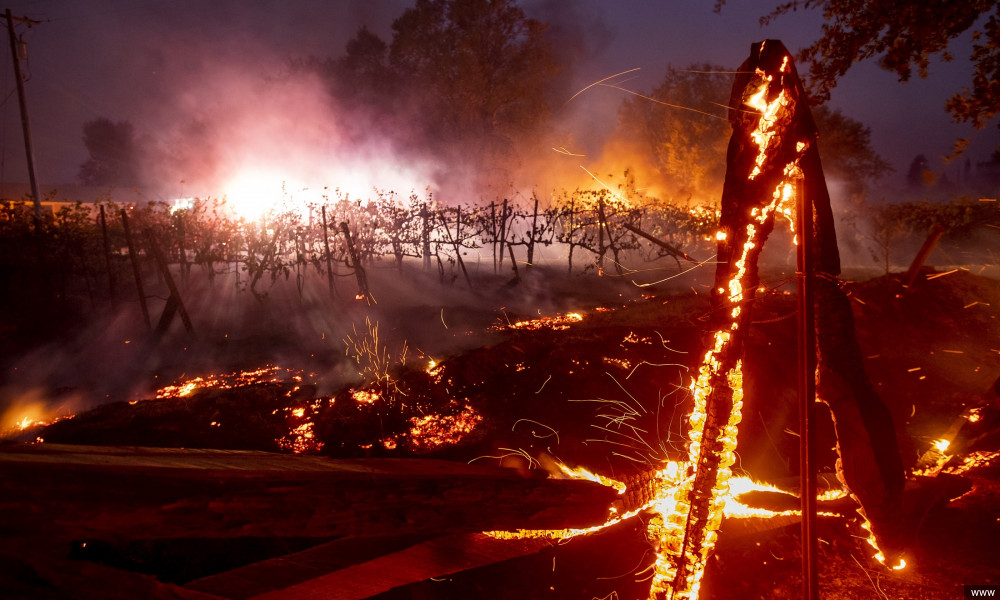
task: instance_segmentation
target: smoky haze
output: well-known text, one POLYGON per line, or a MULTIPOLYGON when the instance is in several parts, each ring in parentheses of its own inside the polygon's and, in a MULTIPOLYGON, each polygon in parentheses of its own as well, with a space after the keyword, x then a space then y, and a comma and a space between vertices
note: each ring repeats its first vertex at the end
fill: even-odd
MULTIPOLYGON (((431 151, 419 104, 400 98, 390 121, 363 107, 342 105, 329 91, 329 81, 301 64, 343 56, 346 42, 364 25, 388 44, 392 23, 411 2, 331 2, 223 1, 218 2, 101 0, 87 3, 22 2, 11 10, 43 21, 30 29, 17 25, 29 46, 28 91, 40 176, 48 184, 70 183, 88 156, 80 140, 82 124, 100 117, 131 123, 146 152, 141 166, 153 199, 232 194, 234 202, 243 185, 272 194, 345 194, 368 197, 372 188, 421 193, 429 186, 439 199, 463 204, 509 196, 524 201, 534 187, 543 193, 563 187, 601 186, 580 168, 582 164, 613 187, 626 168, 653 171, 646 155, 608 142, 624 92, 598 86, 573 99, 574 93, 614 73, 642 69, 620 81, 623 87, 647 92, 659 82, 668 63, 680 67, 698 62, 735 66, 745 58, 750 41, 781 36, 791 49, 800 46, 811 30, 761 32, 756 26, 757 8, 738 15, 746 25, 735 34, 733 10, 712 22, 711 7, 673 7, 665 15, 662 2, 633 2, 620 10, 609 3, 548 0, 522 3, 527 15, 550 24, 547 33, 559 71, 544 80, 552 113, 546 129, 519 141, 516 160, 496 167, 484 182, 467 162, 445 161, 431 151), (626 52, 608 60, 609 51, 626 52)), ((325 294, 321 280, 305 305, 280 280, 264 309, 245 293, 240 301, 192 292, 195 312, 212 323, 214 335, 240 329, 279 327, 317 354, 343 352, 341 341, 360 315, 341 314, 317 299, 325 294), (295 309, 297 321, 290 325, 284 317, 295 309)), ((33 382, 74 381, 80 375, 95 376, 88 397, 128 396, 141 373, 120 371, 116 361, 138 370, 183 370, 156 357, 135 363, 136 349, 122 340, 137 337, 135 312, 99 326, 87 343, 65 348, 47 347, 22 361, 26 380, 33 382)), ((394 298, 413 299, 415 289, 434 291, 416 301, 427 311, 410 331, 384 332, 395 341, 454 336, 460 321, 441 306, 447 298, 472 306, 480 301, 434 285, 406 285, 387 275, 376 291, 383 306, 394 298)), ((8 95, 2 130, 5 153, 0 180, 24 181, 19 123, 14 103, 8 95)), ((526 310, 563 309, 543 284, 531 289, 528 281, 517 290, 526 310)), ((856 262, 870 263, 870 230, 862 229, 852 248, 856 262)), ((835 203, 846 195, 840 182, 830 180, 835 203)), ((208 368, 214 347, 192 361, 208 368)), ((485 253, 473 269, 487 270, 485 253)), ((637 184, 655 194, 645 179, 637 184)), ((12 90, 8 70, 4 89, 12 90)), ((447 350, 427 344, 425 351, 447 350)), ((34 403, 34 392, 22 393, 34 403)))
MULTIPOLYGON (((419 103, 396 100, 391 121, 360 107, 340 105, 330 91, 330 80, 301 65, 343 57, 346 42, 363 26, 389 44, 392 38, 391 23, 407 9, 409 2, 339 2, 334 9, 325 2, 297 2, 292 8, 281 2, 125 2, 105 0, 83 6, 28 2, 15 5, 11 10, 42 22, 30 28, 19 23, 18 30, 30 50, 26 67, 37 169, 42 182, 54 185, 73 183, 88 154, 81 141, 82 124, 100 118, 131 124, 141 151, 137 157, 144 195, 152 199, 222 195, 233 190, 235 180, 252 173, 250 185, 284 186, 290 190, 336 188, 353 196, 370 195, 372 187, 404 193, 429 187, 441 196, 463 201, 481 194, 477 187, 490 188, 487 195, 503 194, 516 178, 533 186, 540 173, 553 173, 541 161, 550 159, 552 139, 578 143, 580 136, 566 133, 573 111, 556 109, 544 139, 525 137, 511 162, 491 165, 484 171, 454 159, 471 151, 452 153, 447 161, 427 148, 431 145, 419 103)), ((532 6, 532 17, 554 22, 547 33, 559 69, 550 80, 538 82, 549 90, 552 106, 571 96, 579 64, 591 61, 613 35, 596 17, 546 1, 532 6)), ((3 141, 6 158, 0 180, 25 181, 17 114, 11 101, 4 112, 3 141)))

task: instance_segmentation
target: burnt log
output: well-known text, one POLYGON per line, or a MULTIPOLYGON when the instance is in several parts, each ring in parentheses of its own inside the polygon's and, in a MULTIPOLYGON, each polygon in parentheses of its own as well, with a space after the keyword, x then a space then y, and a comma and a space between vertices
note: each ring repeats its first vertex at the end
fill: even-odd
POLYGON ((0 507, 11 535, 50 536, 73 539, 192 538, 227 538, 251 536, 305 537, 360 535, 436 534, 498 530, 588 527, 605 520, 618 495, 613 489, 582 480, 550 480, 542 473, 425 459, 371 459, 337 460, 314 456, 282 455, 268 452, 31 444, 0 447, 0 507))
POLYGON ((550 540, 536 539, 501 540, 479 533, 451 534, 430 540, 394 537, 382 539, 346 537, 291 555, 260 562, 185 584, 185 588, 235 600, 363 600, 399 587, 535 553, 552 544, 550 540))

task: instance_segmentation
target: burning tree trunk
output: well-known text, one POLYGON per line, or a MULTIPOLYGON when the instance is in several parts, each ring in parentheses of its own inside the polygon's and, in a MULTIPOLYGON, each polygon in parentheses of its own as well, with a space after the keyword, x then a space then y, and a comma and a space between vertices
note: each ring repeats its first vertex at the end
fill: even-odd
POLYGON ((729 144, 718 243, 718 264, 712 296, 718 323, 711 349, 707 352, 692 387, 695 405, 690 418, 688 484, 679 486, 651 531, 660 538, 660 558, 655 566, 652 595, 671 598, 697 598, 700 581, 719 528, 734 452, 742 402, 742 359, 752 305, 759 283, 757 260, 779 214, 791 218, 796 181, 803 179, 806 196, 815 204, 812 250, 822 284, 816 291, 817 320, 815 326, 819 344, 818 390, 830 406, 837 423, 841 475, 859 500, 879 539, 894 539, 894 519, 902 492, 903 472, 890 415, 869 382, 863 368, 849 304, 836 283, 839 259, 829 200, 816 147, 817 132, 789 54, 780 42, 770 40, 754 45, 735 82, 730 103, 730 118, 734 131, 729 144))

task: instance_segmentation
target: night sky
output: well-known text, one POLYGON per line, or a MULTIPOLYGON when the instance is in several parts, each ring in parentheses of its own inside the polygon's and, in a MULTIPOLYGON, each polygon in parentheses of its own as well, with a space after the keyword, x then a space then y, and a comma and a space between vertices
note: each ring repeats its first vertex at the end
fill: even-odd
MULTIPOLYGON (((227 117, 235 103, 257 102, 251 90, 238 82, 277 73, 291 58, 341 56, 346 42, 363 24, 389 42, 392 22, 411 3, 404 0, 297 0, 293 3, 275 0, 35 0, 10 3, 13 14, 42 21, 33 27, 16 26, 28 46, 27 93, 39 180, 50 185, 72 183, 87 154, 81 139, 82 124, 97 117, 131 121, 138 134, 166 141, 177 116, 214 108, 227 117)), ((720 15, 713 13, 713 1, 628 0, 623 2, 522 0, 526 13, 556 27, 574 57, 569 95, 603 77, 634 68, 641 69, 624 85, 647 92, 661 80, 667 64, 680 68, 696 62, 736 67, 747 57, 751 43, 766 38, 778 38, 794 51, 819 35, 821 15, 814 10, 783 17, 764 29, 757 22, 774 5, 773 1, 730 2, 720 15)), ((902 179, 911 160, 918 152, 927 155, 938 170, 953 141, 971 129, 951 124, 943 102, 969 79, 968 40, 962 40, 953 47, 954 63, 933 65, 930 79, 899 84, 895 75, 870 64, 857 65, 834 91, 831 105, 871 127, 874 147, 895 166, 893 177, 902 179)), ((613 125, 623 92, 595 87, 560 109, 558 116, 583 144, 597 144, 613 125)), ((0 45, 0 86, 5 96, 2 113, 0 180, 7 182, 27 181, 21 132, 8 42, 0 45)), ((998 141, 993 124, 979 134, 968 154, 973 161, 986 160, 998 141)), ((377 150, 363 154, 368 160, 378 160, 377 150)), ((324 127, 310 134, 322 139, 324 127)))

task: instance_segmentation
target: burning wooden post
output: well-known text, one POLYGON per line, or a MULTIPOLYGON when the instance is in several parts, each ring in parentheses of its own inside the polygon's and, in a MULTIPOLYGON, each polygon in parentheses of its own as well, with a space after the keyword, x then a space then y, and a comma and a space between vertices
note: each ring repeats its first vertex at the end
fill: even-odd
MULTIPOLYGON (((839 474, 860 503, 879 543, 897 546, 899 510, 904 474, 890 414, 874 390, 864 371, 849 303, 838 284, 839 258, 829 198, 816 145, 817 133, 803 89, 787 51, 779 41, 770 40, 752 45, 750 56, 740 68, 732 92, 729 117, 734 130, 729 144, 718 243, 718 264, 712 296, 718 323, 711 348, 706 354, 692 387, 695 405, 690 417, 688 483, 678 487, 651 531, 661 542, 651 589, 654 597, 696 598, 706 562, 715 544, 734 454, 742 401, 742 360, 754 297, 760 284, 757 261, 778 215, 791 219, 797 184, 815 208, 806 251, 817 272, 815 333, 818 341, 817 387, 821 398, 829 404, 838 431, 839 474)), ((816 588, 806 580, 807 596, 816 588)))

